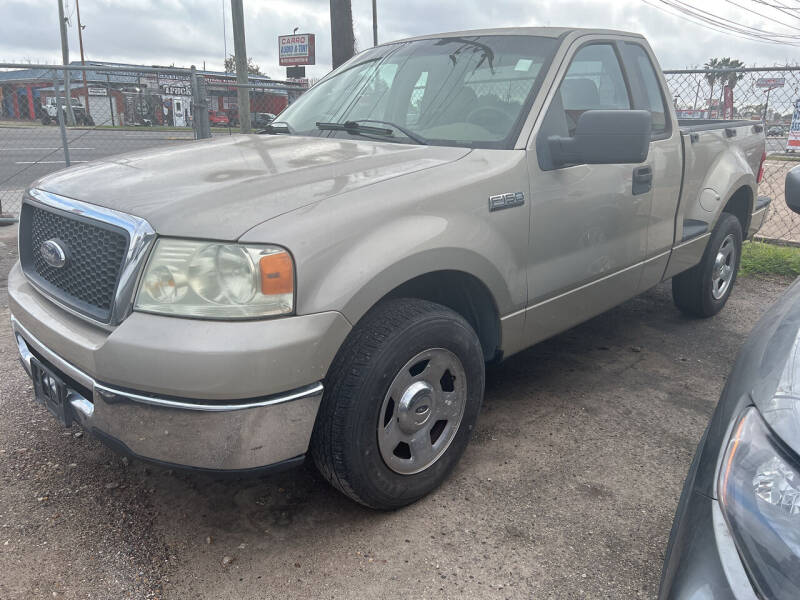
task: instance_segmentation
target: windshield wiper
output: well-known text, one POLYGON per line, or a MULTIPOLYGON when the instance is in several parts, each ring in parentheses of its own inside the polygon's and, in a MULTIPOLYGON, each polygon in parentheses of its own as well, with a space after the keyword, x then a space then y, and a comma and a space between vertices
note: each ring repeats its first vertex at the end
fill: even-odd
POLYGON ((359 120, 351 120, 343 123, 329 122, 317 122, 316 125, 319 130, 326 131, 345 131, 349 133, 383 136, 394 136, 393 130, 397 130, 410 139, 418 144, 425 145, 429 144, 428 140, 422 136, 404 127, 388 121, 365 119, 359 120), (387 125, 389 127, 378 127, 367 125, 363 125, 363 123, 371 123, 387 125))
POLYGON ((276 121, 271 123, 270 123, 264 128, 256 132, 260 134, 266 133, 271 134, 289 134, 293 133, 291 128, 287 122, 283 121, 276 121))

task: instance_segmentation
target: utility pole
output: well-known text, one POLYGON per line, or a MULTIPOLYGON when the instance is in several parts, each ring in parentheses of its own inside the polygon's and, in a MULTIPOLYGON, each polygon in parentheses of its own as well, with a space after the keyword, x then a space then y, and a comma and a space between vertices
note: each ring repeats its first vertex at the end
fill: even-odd
MULTIPOLYGON (((64 66, 69 66, 69 55, 65 13, 64 11, 63 0, 58 0, 59 19, 62 53, 62 62, 64 66)), ((64 97, 66 109, 68 125, 72 126, 75 124, 75 120, 71 104, 71 89, 68 69, 64 69, 64 75, 65 93, 64 97)), ((56 103, 59 111, 58 100, 58 96, 56 96, 56 103)))
POLYGON ((352 18, 352 9, 350 0, 330 0, 331 42, 332 40, 332 65, 334 69, 350 59, 355 53, 355 43, 352 18))
POLYGON ((227 73, 227 69, 225 66, 227 63, 228 56, 227 49, 227 40, 226 25, 225 4, 225 0, 222 0, 222 12, 223 34, 224 51, 223 64, 223 71, 227 73))
MULTIPOLYGON (((83 47, 82 34, 83 26, 82 26, 80 17, 79 0, 75 0, 76 12, 78 28, 79 43, 82 66, 85 66, 84 51, 83 47)), ((84 90, 86 101, 85 109, 87 117, 90 116, 89 95, 86 75, 86 71, 84 68, 82 71, 84 90)), ((110 94, 110 89, 108 93, 110 94)))
POLYGON ((248 79, 248 60, 246 52, 245 33, 242 0, 231 0, 231 11, 232 17, 238 98, 238 108, 241 133, 250 133, 250 113, 248 79))
POLYGON ((372 0, 372 6, 373 28, 373 45, 376 46, 378 45, 378 28, 377 15, 376 4, 377 0, 372 0))
POLYGON ((773 88, 771 87, 770 86, 767 90, 766 95, 766 99, 763 116, 763 120, 765 124, 767 123, 769 106, 770 93, 773 88))

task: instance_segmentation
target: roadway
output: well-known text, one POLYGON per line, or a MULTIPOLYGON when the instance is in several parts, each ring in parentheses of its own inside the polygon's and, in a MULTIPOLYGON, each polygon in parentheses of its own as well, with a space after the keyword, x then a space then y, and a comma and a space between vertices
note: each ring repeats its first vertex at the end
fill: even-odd
MULTIPOLYGON (((0 126, 0 201, 4 212, 13 212, 17 210, 19 193, 36 179, 66 166, 62 148, 60 130, 54 126, 0 126)), ((79 129, 67 130, 69 151, 72 164, 79 164, 117 154, 171 144, 180 144, 195 139, 191 130, 175 131, 145 128, 139 130, 79 129)))

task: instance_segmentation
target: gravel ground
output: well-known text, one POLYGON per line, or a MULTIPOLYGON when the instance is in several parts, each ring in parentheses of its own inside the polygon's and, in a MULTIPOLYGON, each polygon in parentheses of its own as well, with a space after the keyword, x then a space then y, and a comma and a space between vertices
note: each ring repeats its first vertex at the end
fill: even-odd
POLYGON ((392 513, 376 513, 360 507, 334 492, 310 467, 261 478, 218 478, 170 470, 123 459, 75 428, 65 431, 31 399, 32 392, 9 333, 6 276, 16 253, 12 231, 0 229, 0 597, 5 598, 529 598, 653 598, 656 593, 669 530, 686 470, 741 342, 762 311, 789 282, 759 278, 741 278, 725 311, 710 321, 687 320, 672 307, 668 286, 661 286, 589 322, 514 357, 489 371, 485 404, 472 442, 452 476, 439 490, 411 507, 392 513))

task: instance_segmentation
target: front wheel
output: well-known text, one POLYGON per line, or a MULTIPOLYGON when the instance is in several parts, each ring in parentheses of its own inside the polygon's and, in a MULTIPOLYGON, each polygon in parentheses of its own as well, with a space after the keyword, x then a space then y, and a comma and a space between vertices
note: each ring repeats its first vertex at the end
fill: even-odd
POLYGON ((727 302, 736 279, 741 258, 743 234, 739 220, 732 214, 723 212, 712 232, 700 263, 694 267, 672 278, 672 293, 675 304, 681 311, 692 316, 709 317, 718 313, 727 302))
POLYGON ((318 469, 331 484, 356 501, 375 509, 395 509, 416 501, 434 489, 447 477, 465 449, 479 412, 484 390, 484 364, 482 350, 476 333, 462 317, 444 306, 416 299, 396 299, 381 303, 367 314, 350 334, 331 366, 311 443, 311 452, 318 469))

